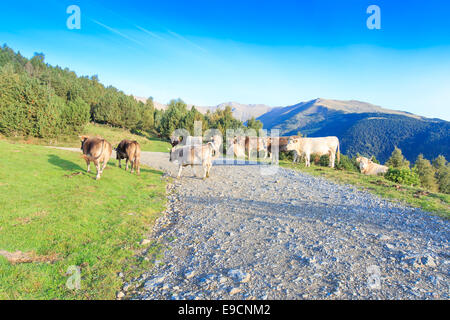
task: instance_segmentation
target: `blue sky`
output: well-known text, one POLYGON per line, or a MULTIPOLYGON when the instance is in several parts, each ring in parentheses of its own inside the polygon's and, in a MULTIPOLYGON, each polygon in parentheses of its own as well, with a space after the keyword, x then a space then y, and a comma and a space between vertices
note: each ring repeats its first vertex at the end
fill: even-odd
POLYGON ((0 40, 29 58, 36 52, 44 52, 47 63, 67 67, 81 75, 98 75, 102 83, 115 86, 129 94, 153 97, 164 104, 173 98, 181 98, 188 103, 199 105, 214 105, 228 101, 284 106, 319 97, 334 99, 355 99, 426 116, 450 120, 450 3, 444 0, 412 1, 345 0, 337 1, 312 0, 304 1, 205 0, 177 1, 74 1, 55 0, 51 1, 21 1, 17 3, 2 3, 0 13, 0 40), (374 4, 381 8, 381 30, 370 30, 366 27, 367 7, 374 4), (68 30, 66 8, 74 3, 81 8, 81 30, 68 30))

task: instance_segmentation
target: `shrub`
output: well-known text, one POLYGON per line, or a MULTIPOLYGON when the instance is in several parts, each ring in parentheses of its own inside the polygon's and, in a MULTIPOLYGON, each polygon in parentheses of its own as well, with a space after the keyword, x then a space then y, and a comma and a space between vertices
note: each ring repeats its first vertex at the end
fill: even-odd
POLYGON ((420 184, 419 176, 408 168, 389 168, 389 169, 385 176, 386 179, 394 182, 406 185, 415 186, 421 185, 420 184))
POLYGON ((435 192, 439 190, 438 185, 435 176, 436 170, 431 164, 429 160, 425 159, 421 153, 417 159, 414 166, 413 170, 419 177, 421 184, 421 186, 429 190, 435 192))
POLYGON ((294 158, 294 151, 291 151, 287 152, 280 152, 279 155, 279 160, 291 161, 292 162, 294 158))
POLYGON ((336 162, 336 169, 340 170, 353 171, 359 171, 359 168, 356 162, 356 158, 351 158, 348 156, 341 154, 339 163, 336 162))
POLYGON ((319 158, 318 164, 321 166, 329 166, 330 160, 329 155, 321 155, 319 158))

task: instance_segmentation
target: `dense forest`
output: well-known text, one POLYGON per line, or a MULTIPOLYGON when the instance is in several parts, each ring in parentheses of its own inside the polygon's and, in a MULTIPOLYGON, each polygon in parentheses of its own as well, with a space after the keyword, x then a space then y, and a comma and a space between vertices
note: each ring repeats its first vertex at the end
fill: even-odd
MULTIPOLYGON (((75 72, 45 63, 44 53, 35 53, 31 59, 27 59, 4 44, 0 49, 0 133, 9 136, 30 136, 43 138, 81 133, 85 125, 90 121, 128 129, 134 132, 143 131, 156 134, 167 139, 175 129, 185 128, 193 135, 194 121, 203 121, 203 131, 212 128, 219 129, 223 134, 228 129, 246 128, 241 121, 234 118, 230 106, 203 115, 194 106, 189 109, 181 99, 171 100, 166 111, 155 109, 152 98, 147 99, 145 103, 138 101, 132 96, 128 95, 114 87, 101 84, 97 76, 77 76, 75 72)), ((258 128, 262 125, 256 121, 246 125, 250 128, 254 126, 258 128)))

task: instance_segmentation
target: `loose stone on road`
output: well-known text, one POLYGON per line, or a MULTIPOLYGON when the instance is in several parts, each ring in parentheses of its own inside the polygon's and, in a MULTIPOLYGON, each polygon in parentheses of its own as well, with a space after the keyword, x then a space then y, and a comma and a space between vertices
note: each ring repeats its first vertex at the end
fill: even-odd
MULTIPOLYGON (((184 170, 182 180, 175 180, 170 192, 167 211, 156 225, 151 237, 167 246, 163 259, 152 269, 130 283, 135 289, 127 293, 127 298, 140 299, 418 299, 449 299, 449 222, 418 209, 404 206, 358 190, 352 186, 339 185, 324 179, 282 168, 274 175, 261 175, 260 165, 217 165, 212 168, 210 179, 194 178, 191 170, 184 170)), ((150 156, 143 163, 174 173, 177 166, 170 163, 164 154, 157 158, 150 156)))

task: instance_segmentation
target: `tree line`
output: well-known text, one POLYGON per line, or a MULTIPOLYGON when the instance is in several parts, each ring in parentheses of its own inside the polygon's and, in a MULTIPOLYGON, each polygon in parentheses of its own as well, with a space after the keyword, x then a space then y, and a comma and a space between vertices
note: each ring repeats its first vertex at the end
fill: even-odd
MULTIPOLYGON (((30 136, 44 138, 81 133, 89 121, 127 129, 133 132, 143 131, 155 134, 163 138, 168 138, 175 129, 184 128, 193 133, 194 121, 203 121, 203 130, 214 128, 218 129, 224 134, 227 129, 246 128, 242 122, 234 118, 230 107, 202 114, 194 107, 189 108, 181 99, 171 100, 166 110, 155 109, 152 97, 144 103, 112 86, 106 87, 100 83, 97 76, 78 76, 71 70, 57 66, 52 66, 45 62, 44 54, 36 52, 31 59, 24 58, 19 52, 15 52, 5 44, 0 49, 0 133, 9 136, 30 136)), ((248 128, 260 129, 262 125, 260 121, 251 119, 247 125, 248 128)))

